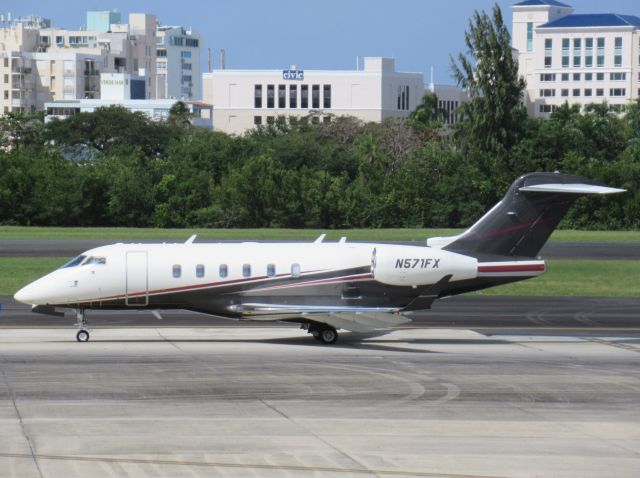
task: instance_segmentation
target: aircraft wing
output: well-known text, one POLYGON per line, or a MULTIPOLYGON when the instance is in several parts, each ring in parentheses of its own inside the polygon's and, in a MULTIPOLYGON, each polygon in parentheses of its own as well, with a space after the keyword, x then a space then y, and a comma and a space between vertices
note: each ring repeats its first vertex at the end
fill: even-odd
POLYGON ((232 310, 254 320, 284 320, 296 318, 304 318, 328 324, 336 328, 357 332, 368 332, 380 328, 388 328, 412 321, 399 313, 399 309, 395 308, 369 307, 315 306, 301 305, 287 305, 248 303, 233 306, 232 310))

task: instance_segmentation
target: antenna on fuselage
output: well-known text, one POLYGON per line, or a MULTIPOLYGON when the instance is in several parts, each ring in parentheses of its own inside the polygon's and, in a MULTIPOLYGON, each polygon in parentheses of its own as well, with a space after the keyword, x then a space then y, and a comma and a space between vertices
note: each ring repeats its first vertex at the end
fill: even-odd
POLYGON ((313 242, 316 243, 322 243, 326 236, 326 234, 322 234, 313 242))
POLYGON ((197 234, 192 235, 187 241, 185 241, 185 244, 192 244, 195 240, 197 238, 197 234))

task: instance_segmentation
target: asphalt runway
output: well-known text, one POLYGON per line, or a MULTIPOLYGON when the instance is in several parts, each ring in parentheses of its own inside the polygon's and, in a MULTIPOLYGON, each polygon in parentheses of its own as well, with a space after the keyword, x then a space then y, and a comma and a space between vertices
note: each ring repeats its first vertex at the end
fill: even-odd
MULTIPOLYGON (((100 246, 114 243, 119 241, 51 239, 0 239, 0 257, 73 257, 84 251, 100 246)), ((640 260, 640 243, 618 243, 604 242, 598 243, 548 242, 541 252, 541 257, 551 259, 606 259, 629 260, 640 260)), ((403 244, 418 245, 423 245, 425 242, 403 242, 403 244)), ((177 242, 174 240, 166 242, 177 242)))
POLYGON ((0 331, 0 477, 158 477, 440 477, 637 477, 640 470, 640 334, 585 336, 578 334, 501 333, 489 335, 463 329, 404 329, 368 336, 345 334, 336 346, 322 346, 291 328, 137 328, 100 330, 92 341, 78 344, 65 329, 4 329, 0 331))
MULTIPOLYGON (((586 332, 592 329, 601 332, 605 330, 640 332, 640 298, 549 297, 515 297, 472 295, 464 295, 436 301, 432 309, 412 314, 413 322, 406 325, 411 328, 446 327, 464 328, 488 332, 492 330, 534 330, 538 332, 548 329, 553 331, 578 328, 586 332)), ((161 311, 163 319, 159 321, 148 311, 87 311, 90 327, 199 327, 226 326, 293 327, 289 324, 229 320, 186 311, 161 311)), ((11 297, 0 297, 1 310, 0 315, 0 327, 71 327, 76 317, 69 311, 65 318, 32 313, 29 306, 15 302, 11 297)))

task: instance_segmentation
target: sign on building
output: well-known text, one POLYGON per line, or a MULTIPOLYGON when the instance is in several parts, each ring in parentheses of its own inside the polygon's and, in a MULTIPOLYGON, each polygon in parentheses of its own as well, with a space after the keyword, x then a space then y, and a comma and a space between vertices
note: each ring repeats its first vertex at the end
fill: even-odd
POLYGON ((283 79, 286 80, 304 80, 304 70, 283 70, 283 79))

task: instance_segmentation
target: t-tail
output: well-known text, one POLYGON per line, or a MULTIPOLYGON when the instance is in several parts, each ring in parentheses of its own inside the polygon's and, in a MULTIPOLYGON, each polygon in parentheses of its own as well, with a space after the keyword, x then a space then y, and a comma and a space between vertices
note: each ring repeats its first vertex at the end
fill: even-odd
POLYGON ((590 194, 604 195, 624 192, 625 190, 610 187, 581 177, 557 173, 528 173, 515 180, 502 200, 490 210, 470 228, 458 236, 431 238, 427 241, 427 245, 477 257, 484 256, 536 257, 550 236, 570 207, 579 197, 590 194))

